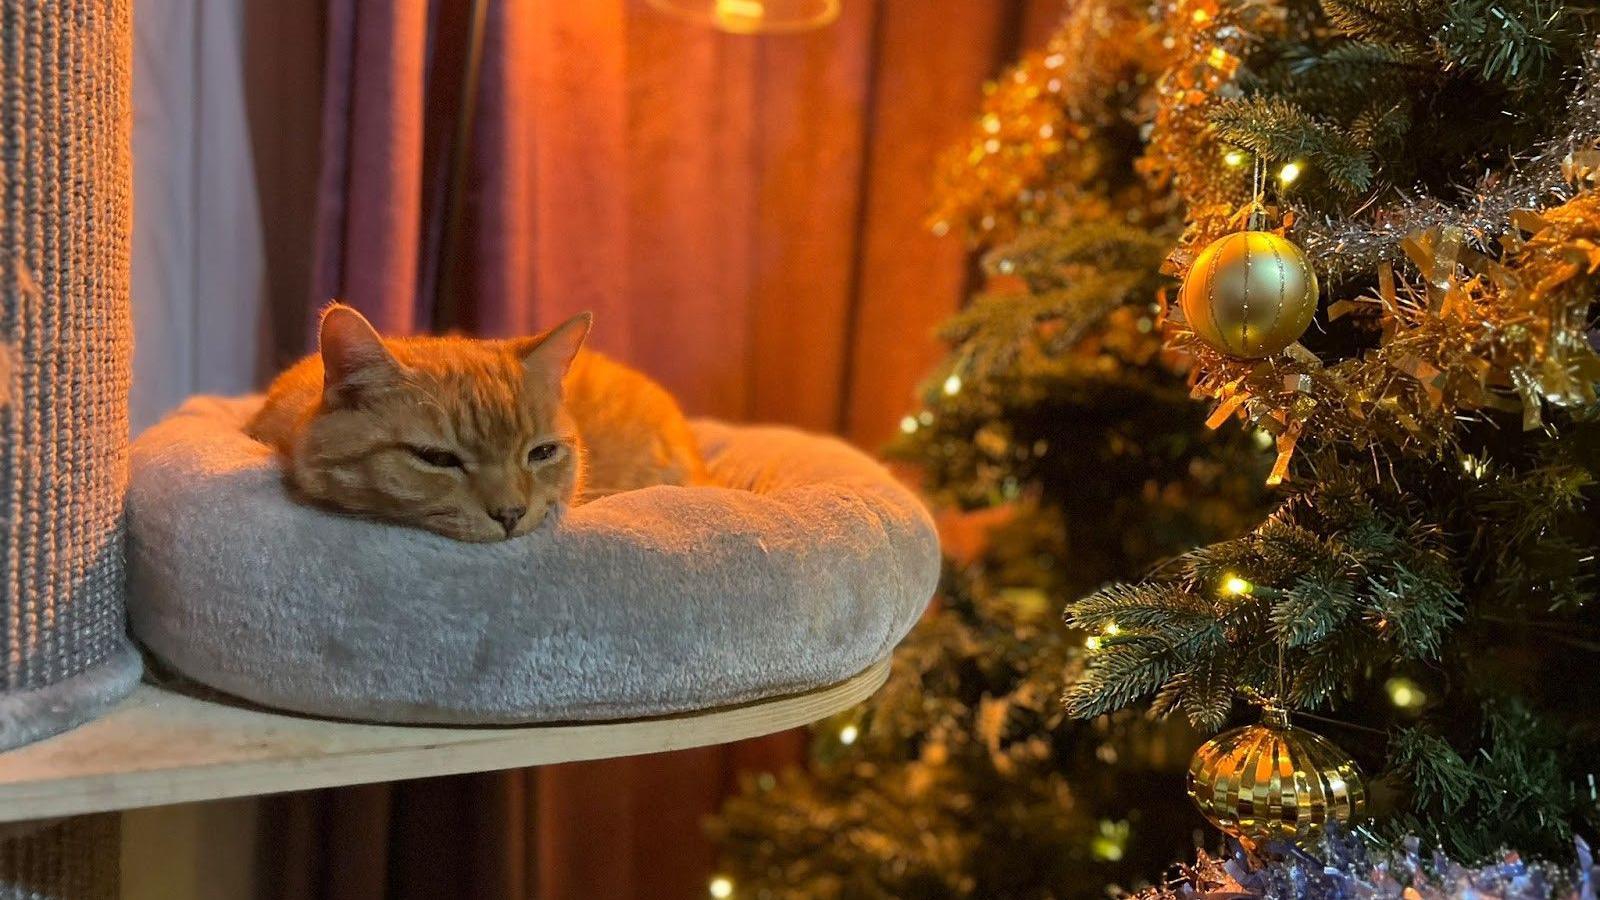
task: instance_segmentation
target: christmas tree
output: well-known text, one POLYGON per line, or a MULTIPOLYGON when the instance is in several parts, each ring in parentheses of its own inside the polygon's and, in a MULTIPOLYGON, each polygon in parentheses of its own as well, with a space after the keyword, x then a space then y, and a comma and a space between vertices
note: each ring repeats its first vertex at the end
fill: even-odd
POLYGON ((1600 820, 1593 776, 1600 761, 1600 695, 1588 688, 1600 646, 1593 605, 1600 571, 1600 360, 1594 328, 1600 289, 1600 50, 1600 5, 1550 0, 1325 0, 1320 4, 1179 5, 1193 24, 1180 38, 1191 51, 1160 88, 1148 159, 1186 210, 1187 230, 1168 260, 1186 276, 1185 322, 1171 325, 1169 345, 1194 355, 1196 393, 1215 401, 1215 421, 1239 419, 1274 433, 1285 500, 1251 533, 1175 558, 1142 582, 1110 586, 1069 606, 1068 621, 1082 629, 1116 628, 1071 682, 1065 701, 1073 716, 1091 718, 1152 696, 1157 713, 1179 711, 1204 731, 1250 715, 1240 697, 1270 697, 1347 746, 1372 776, 1377 833, 1413 834, 1460 860, 1482 859, 1507 846, 1542 856, 1567 857, 1575 832, 1592 836, 1600 820), (1229 311, 1186 293, 1211 270, 1202 251, 1251 214, 1302 248, 1324 284, 1315 326, 1284 352, 1241 357, 1210 334, 1229 311))
POLYGON ((970 142, 950 150, 941 173, 935 229, 966 235, 983 248, 984 287, 942 332, 951 352, 927 380, 920 409, 907 416, 890 455, 916 464, 924 489, 945 515, 946 579, 934 609, 897 652, 890 682, 864 708, 816 729, 809 771, 751 779, 714 824, 736 896, 783 898, 1103 897, 1106 883, 1138 884, 1190 849, 1203 820, 1185 807, 1170 815, 1196 735, 1180 722, 1152 723, 1135 712, 1073 723, 1060 703, 1063 676, 1093 635, 1061 626, 1060 607, 1113 579, 1134 577, 1159 560, 1210 541, 1242 534, 1269 509, 1263 484, 1272 460, 1259 431, 1207 429, 1204 406, 1190 396, 1186 356, 1162 350, 1160 292, 1174 283, 1159 267, 1184 226, 1175 206, 1136 169, 1143 154, 1141 107, 1164 51, 1139 2, 1082 4, 1050 43, 989 89, 970 142))
POLYGON ((1410 834, 1468 864, 1507 848, 1565 860, 1573 837, 1600 826, 1594 778, 1600 758, 1600 696, 1593 688, 1600 638, 1592 607, 1600 568, 1600 333, 1600 4, 1551 0, 1079 0, 1045 49, 1024 58, 990 87, 969 141, 951 152, 940 178, 935 228, 967 234, 985 249, 985 287, 944 331, 951 348, 891 453, 917 463, 933 500, 977 513, 984 540, 946 540, 951 561, 939 606, 902 647, 889 686, 861 710, 819 729, 808 771, 753 779, 714 824, 737 897, 1070 898, 1153 881, 1192 847, 1201 820, 1184 797, 1182 770, 1207 733, 1260 718, 1251 701, 1269 699, 1347 750, 1368 774, 1360 839, 1379 842, 1410 834))

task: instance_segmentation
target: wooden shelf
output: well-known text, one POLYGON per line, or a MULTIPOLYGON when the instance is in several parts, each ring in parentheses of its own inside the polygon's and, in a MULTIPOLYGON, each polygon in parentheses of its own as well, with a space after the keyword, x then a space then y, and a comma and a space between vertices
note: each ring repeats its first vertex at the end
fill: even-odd
POLYGON ((735 741, 807 724, 859 703, 876 691, 888 677, 888 661, 880 661, 848 681, 809 693, 699 713, 624 722, 516 727, 416 727, 355 724, 282 714, 145 685, 103 718, 60 736, 0 755, 0 822, 6 822, 325 787, 653 753, 735 741))

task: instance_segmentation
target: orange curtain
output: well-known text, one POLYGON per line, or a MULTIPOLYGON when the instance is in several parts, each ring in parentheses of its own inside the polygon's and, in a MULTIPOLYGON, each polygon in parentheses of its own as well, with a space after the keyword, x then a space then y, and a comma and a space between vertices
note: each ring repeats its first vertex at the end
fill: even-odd
MULTIPOLYGON (((500 0, 492 4, 475 153, 492 161, 494 178, 517 189, 486 193, 485 172, 477 171, 472 199, 476 247, 504 265, 475 264, 461 324, 486 334, 528 331, 582 307, 597 311, 596 345, 651 373, 679 395, 691 414, 779 422, 843 434, 867 449, 880 445, 912 402, 913 386, 941 353, 932 329, 961 304, 972 265, 959 241, 933 238, 924 227, 935 155, 966 128, 984 81, 1023 45, 1038 42, 1059 10, 1060 0, 844 0, 841 21, 816 33, 755 38, 726 35, 664 17, 639 0, 500 0)), ((265 829, 269 896, 285 898, 694 898, 703 897, 715 858, 700 828, 743 771, 771 770, 800 761, 804 735, 792 733, 740 744, 646 757, 293 795, 270 801, 265 829)), ((268 248, 304 239, 305 221, 268 221, 268 248)), ((427 273, 360 273, 403 289, 427 273)), ((280 307, 310 302, 287 288, 274 321, 294 321, 280 307)), ((290 336, 279 344, 298 353, 303 337, 290 336)))

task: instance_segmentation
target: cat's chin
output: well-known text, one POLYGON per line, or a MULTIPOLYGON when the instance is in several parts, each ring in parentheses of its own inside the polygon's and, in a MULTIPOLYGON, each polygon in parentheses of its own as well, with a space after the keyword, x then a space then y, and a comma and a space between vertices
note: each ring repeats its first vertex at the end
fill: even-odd
POLYGON ((491 525, 484 527, 458 527, 455 523, 436 520, 404 523, 465 543, 497 543, 517 539, 538 531, 546 530, 557 525, 565 514, 569 504, 565 502, 556 502, 546 512, 540 521, 530 526, 520 526, 508 535, 503 529, 491 525))

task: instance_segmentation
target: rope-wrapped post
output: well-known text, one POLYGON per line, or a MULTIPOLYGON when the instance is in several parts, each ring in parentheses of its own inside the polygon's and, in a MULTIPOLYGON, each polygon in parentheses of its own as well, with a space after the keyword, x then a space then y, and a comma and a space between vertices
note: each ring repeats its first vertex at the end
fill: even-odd
POLYGON ((114 900, 119 896, 120 866, 120 817, 115 813, 47 822, 0 825, 0 900, 114 900))
POLYGON ((132 689, 140 674, 139 658, 125 635, 122 510, 127 477, 128 393, 132 349, 129 270, 131 223, 131 0, 0 0, 0 751, 58 733, 97 715, 132 689))

